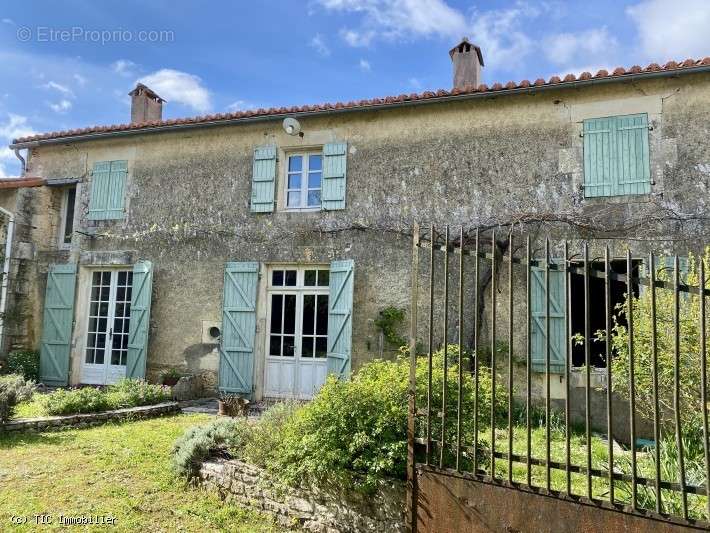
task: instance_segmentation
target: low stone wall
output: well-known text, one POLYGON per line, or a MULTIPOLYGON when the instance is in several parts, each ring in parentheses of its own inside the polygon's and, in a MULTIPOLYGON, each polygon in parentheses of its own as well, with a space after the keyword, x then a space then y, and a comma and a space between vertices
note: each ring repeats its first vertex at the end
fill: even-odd
POLYGON ((160 404, 121 409, 103 412, 37 418, 12 420, 4 424, 0 424, 0 432, 33 431, 43 431, 67 428, 82 428, 102 424, 108 421, 119 421, 150 418, 179 412, 180 408, 177 402, 166 402, 160 404))
POLYGON ((321 533, 398 532, 405 532, 405 483, 394 482, 367 496, 343 490, 297 489, 286 488, 275 483, 263 469, 235 460, 216 460, 203 463, 199 475, 199 483, 208 489, 218 492, 221 497, 266 513, 276 518, 279 524, 286 527, 321 533))

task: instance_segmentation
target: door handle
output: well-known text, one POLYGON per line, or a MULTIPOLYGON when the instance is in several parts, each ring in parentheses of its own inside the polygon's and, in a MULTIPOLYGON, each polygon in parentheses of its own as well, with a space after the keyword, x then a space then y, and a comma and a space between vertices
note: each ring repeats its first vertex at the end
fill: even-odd
POLYGON ((109 333, 109 338, 112 338, 113 332, 112 328, 110 328, 109 333))

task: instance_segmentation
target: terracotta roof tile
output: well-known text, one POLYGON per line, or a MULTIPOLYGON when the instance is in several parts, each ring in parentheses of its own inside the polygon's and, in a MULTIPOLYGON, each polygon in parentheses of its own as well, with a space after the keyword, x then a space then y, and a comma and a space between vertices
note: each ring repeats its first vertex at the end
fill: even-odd
POLYGON ((411 101, 432 100, 439 98, 505 90, 525 89, 531 87, 558 86, 579 81, 587 81, 592 79, 613 78, 618 79, 628 75, 693 68, 710 65, 710 56, 700 59, 687 59, 682 62, 670 61, 662 66, 656 63, 652 63, 645 67, 635 65, 628 69, 617 67, 611 74, 603 68, 593 75, 589 72, 583 72, 578 77, 571 73, 562 78, 553 75, 548 81, 540 77, 533 82, 527 79, 517 83, 511 80, 505 84, 495 83, 491 86, 482 84, 477 87, 470 86, 449 90, 425 91, 421 93, 360 100, 356 101, 285 107, 239 111, 231 113, 222 113, 200 116, 139 123, 104 126, 93 126, 63 131, 58 131, 15 139, 12 143, 21 143, 76 136, 94 133, 135 130, 165 126, 174 126, 215 122, 262 116, 272 116, 347 109, 369 108, 411 101))

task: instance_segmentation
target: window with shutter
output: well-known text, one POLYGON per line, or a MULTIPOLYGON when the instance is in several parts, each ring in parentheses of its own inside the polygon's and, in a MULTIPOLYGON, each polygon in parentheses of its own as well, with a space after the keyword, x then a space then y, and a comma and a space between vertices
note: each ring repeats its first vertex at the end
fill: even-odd
POLYGON ((648 119, 646 114, 630 115, 599 118, 585 120, 583 124, 584 152, 584 188, 586 197, 598 197, 646 194, 651 193, 648 129, 648 119))
POLYGON ((323 210, 338 210, 345 209, 346 185, 347 149, 347 143, 339 143, 327 143, 323 149, 323 178, 321 198, 321 206, 323 210))
POLYGON ((277 156, 275 146, 263 146, 255 149, 253 159, 252 191, 251 198, 251 212, 273 212, 274 206, 275 183, 277 156))
POLYGON ((93 220, 111 220, 124 218, 125 210, 125 190, 127 175, 127 168, 128 162, 124 160, 106 161, 95 163, 92 175, 92 180, 88 219, 93 220))
POLYGON ((546 368, 546 360, 548 343, 546 333, 547 329, 546 325, 549 320, 550 371, 554 373, 564 372, 566 351, 565 350, 565 313, 566 303, 564 293, 564 272, 560 270, 549 270, 549 295, 546 289, 545 268, 531 267, 531 357, 534 371, 544 372, 546 368), (549 296, 549 315, 547 304, 549 296))

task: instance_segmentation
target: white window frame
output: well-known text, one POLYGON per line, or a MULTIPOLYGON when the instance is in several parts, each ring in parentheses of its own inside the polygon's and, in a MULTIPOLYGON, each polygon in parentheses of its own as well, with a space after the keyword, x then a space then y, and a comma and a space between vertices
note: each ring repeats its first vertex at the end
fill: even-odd
POLYGON ((322 149, 315 149, 311 150, 294 152, 285 152, 286 160, 284 174, 284 209, 288 211, 320 211, 322 207, 323 167, 324 158, 322 149), (309 174, 311 173, 309 165, 309 156, 316 155, 321 156, 321 180, 319 188, 309 188, 308 183, 309 174), (289 172, 290 157, 302 156, 302 167, 300 172, 289 172), (308 192, 317 190, 321 192, 321 202, 316 206, 308 206, 308 192), (299 189, 289 189, 289 176, 295 174, 300 174, 301 181, 301 185, 299 189), (300 202, 299 206, 288 206, 289 192, 296 192, 300 192, 300 202))
POLYGON ((61 192, 62 196, 61 201, 59 228, 57 239, 59 249, 70 249, 73 239, 73 231, 68 243, 64 241, 64 236, 66 228, 69 192, 72 188, 75 192, 74 201, 74 211, 72 214, 72 226, 74 226, 76 210, 76 206, 78 191, 78 185, 70 185, 62 188, 61 192))
POLYGON ((325 360, 325 357, 319 358, 315 356, 315 349, 313 356, 303 357, 302 352, 303 326, 303 304, 304 296, 313 294, 329 296, 329 286, 305 286, 305 271, 310 270, 330 270, 329 265, 310 265, 306 266, 284 265, 274 265, 267 268, 267 306, 265 350, 266 357, 275 360, 286 360, 297 361, 301 359, 311 360, 325 360), (296 304, 294 338, 294 356, 270 355, 272 303, 272 295, 286 295, 296 295, 296 304), (296 270, 296 286, 272 286, 273 272, 280 270, 296 270))

